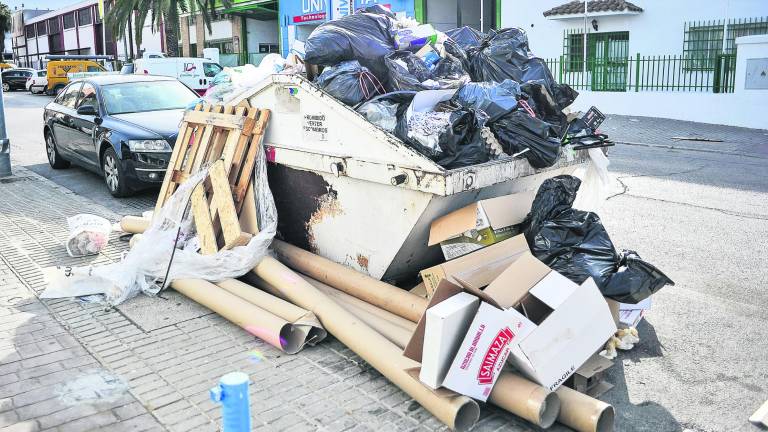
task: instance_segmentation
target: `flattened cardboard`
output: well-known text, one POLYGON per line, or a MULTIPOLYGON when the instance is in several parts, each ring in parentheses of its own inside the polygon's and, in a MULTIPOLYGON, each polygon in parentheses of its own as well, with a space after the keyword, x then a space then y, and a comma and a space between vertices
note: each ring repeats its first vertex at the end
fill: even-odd
POLYGON ((454 283, 458 283, 458 278, 473 287, 483 287, 495 279, 500 274, 521 254, 528 251, 528 245, 523 235, 519 235, 436 266, 431 267, 420 272, 427 291, 430 295, 435 292, 442 279, 447 279, 454 283))

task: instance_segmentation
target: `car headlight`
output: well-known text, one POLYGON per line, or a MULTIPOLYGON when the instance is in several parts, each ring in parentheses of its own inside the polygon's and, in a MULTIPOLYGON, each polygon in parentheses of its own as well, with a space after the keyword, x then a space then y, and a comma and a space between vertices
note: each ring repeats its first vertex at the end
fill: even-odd
POLYGON ((172 149, 167 141, 163 140, 128 140, 128 146, 132 152, 171 152, 172 149))

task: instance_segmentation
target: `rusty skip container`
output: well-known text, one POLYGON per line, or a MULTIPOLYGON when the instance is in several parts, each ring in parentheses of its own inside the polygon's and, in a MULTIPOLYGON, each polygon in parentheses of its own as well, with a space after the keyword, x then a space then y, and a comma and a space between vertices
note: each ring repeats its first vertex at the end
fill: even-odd
POLYGON ((273 75, 231 103, 237 103, 246 98, 252 106, 271 109, 271 116, 264 140, 267 152, 269 180, 278 211, 278 235, 288 242, 379 279, 397 281, 412 277, 420 270, 444 260, 439 246, 427 247, 430 224, 435 219, 478 200, 524 191, 535 191, 546 178, 562 174, 573 174, 589 160, 586 151, 577 152, 568 162, 563 156, 555 166, 541 170, 534 170, 526 160, 500 160, 448 171, 410 148, 395 136, 372 124, 351 108, 339 102, 302 77, 294 75, 273 75))

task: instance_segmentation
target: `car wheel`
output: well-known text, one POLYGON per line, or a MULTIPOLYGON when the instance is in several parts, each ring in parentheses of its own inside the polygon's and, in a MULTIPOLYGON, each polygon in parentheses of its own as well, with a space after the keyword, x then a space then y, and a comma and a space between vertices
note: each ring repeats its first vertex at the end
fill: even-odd
POLYGON ((5 92, 9 92, 11 90, 10 87, 9 83, 5 82, 3 82, 2 86, 2 90, 5 92))
POLYGON ((59 169, 68 168, 70 165, 70 163, 62 158, 59 153, 56 144, 53 134, 49 132, 45 136, 46 147, 46 151, 49 163, 53 169, 59 169))
POLYGON ((116 155, 115 151, 110 147, 105 150, 102 159, 102 169, 104 176, 105 182, 111 194, 116 197, 123 197, 128 196, 130 192, 126 184, 126 180, 121 162, 116 155))

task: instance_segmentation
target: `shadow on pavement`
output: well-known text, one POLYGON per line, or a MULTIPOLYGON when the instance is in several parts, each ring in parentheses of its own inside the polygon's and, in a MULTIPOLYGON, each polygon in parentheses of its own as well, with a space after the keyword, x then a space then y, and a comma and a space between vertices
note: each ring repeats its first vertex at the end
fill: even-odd
POLYGON ((638 327, 640 342, 630 351, 619 351, 619 355, 614 361, 614 366, 608 370, 608 381, 615 386, 599 399, 612 404, 616 412, 616 420, 615 431, 633 431, 654 432, 658 431, 673 432, 681 432, 684 428, 665 407, 653 401, 645 401, 635 404, 631 401, 626 381, 626 375, 624 360, 629 360, 634 363, 646 358, 664 357, 663 347, 657 337, 655 329, 647 320, 642 320, 638 327))

